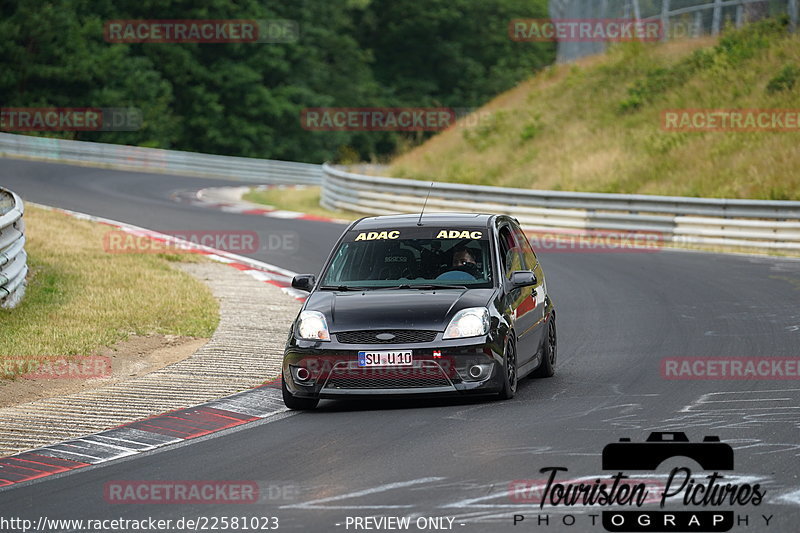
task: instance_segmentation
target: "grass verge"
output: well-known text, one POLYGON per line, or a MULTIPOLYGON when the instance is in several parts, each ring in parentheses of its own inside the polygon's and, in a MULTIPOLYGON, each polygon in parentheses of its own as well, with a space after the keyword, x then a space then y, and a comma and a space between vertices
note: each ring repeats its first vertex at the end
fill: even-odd
POLYGON ((800 200, 800 127, 795 131, 731 131, 679 132, 662 129, 662 111, 688 109, 773 109, 800 111, 800 34, 789 34, 784 21, 767 20, 724 33, 719 39, 705 38, 659 44, 626 43, 612 47, 607 54, 586 58, 574 64, 553 66, 508 92, 501 95, 466 120, 394 160, 389 173, 397 177, 536 189, 789 200, 800 200))
POLYGON ((0 310, 0 377, 6 378, 21 374, 17 363, 23 361, 35 362, 50 356, 91 355, 101 347, 110 346, 133 335, 166 334, 203 338, 209 338, 217 328, 219 305, 206 285, 169 265, 173 261, 198 260, 195 256, 180 254, 115 254, 104 252, 103 237, 112 227, 72 218, 60 213, 26 206, 26 248, 30 270, 26 295, 21 304, 13 310, 0 310), (3 365, 12 360, 14 365, 3 365))

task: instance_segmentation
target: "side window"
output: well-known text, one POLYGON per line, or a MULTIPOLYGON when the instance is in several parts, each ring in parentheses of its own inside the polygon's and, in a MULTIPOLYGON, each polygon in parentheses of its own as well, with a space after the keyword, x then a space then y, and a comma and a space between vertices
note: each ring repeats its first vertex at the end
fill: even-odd
POLYGON ((535 270, 537 266, 538 262, 536 255, 531 246, 530 242, 523 232, 518 226, 514 225, 513 227, 514 235, 522 250, 525 262, 525 268, 528 270, 535 270))
POLYGON ((509 280, 512 272, 525 269, 523 267, 523 251, 519 246, 510 228, 506 225, 501 228, 499 232, 500 250, 501 258, 503 265, 504 275, 509 280))
POLYGON ((345 273, 349 271, 352 265, 347 263, 352 263, 352 257, 348 256, 347 251, 349 247, 349 243, 345 243, 340 248, 330 265, 328 272, 339 273, 335 278, 329 278, 327 283, 335 283, 341 281, 345 273), (343 266, 347 264, 347 267, 343 266))

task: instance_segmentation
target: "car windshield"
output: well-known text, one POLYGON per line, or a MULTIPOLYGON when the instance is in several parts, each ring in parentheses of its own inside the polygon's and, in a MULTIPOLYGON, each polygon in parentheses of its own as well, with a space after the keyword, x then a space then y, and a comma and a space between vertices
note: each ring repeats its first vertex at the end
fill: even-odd
POLYGON ((325 288, 357 288, 374 289, 400 287, 471 288, 487 288, 492 286, 493 272, 489 242, 486 230, 465 229, 416 228, 396 230, 349 231, 335 253, 332 261, 323 275, 321 286, 325 288))

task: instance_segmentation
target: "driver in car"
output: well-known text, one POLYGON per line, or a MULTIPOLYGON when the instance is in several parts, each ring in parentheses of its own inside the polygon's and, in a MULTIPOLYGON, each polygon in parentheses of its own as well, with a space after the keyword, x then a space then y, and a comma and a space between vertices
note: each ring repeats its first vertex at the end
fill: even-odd
POLYGON ((451 267, 439 276, 437 280, 464 281, 477 280, 480 276, 476 259, 473 252, 462 245, 455 248, 453 252, 451 267))
POLYGON ((453 256, 452 267, 461 267, 470 264, 475 265, 477 270, 477 264, 475 259, 470 251, 464 247, 459 247, 454 251, 453 256))

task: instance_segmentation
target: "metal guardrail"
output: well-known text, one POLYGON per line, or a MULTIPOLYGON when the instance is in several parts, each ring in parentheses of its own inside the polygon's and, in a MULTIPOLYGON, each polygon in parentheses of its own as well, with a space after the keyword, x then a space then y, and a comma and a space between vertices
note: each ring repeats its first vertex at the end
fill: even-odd
POLYGON ((228 179, 245 182, 266 183, 319 184, 322 176, 320 165, 272 160, 216 155, 130 146, 28 136, 0 132, 0 155, 73 163, 95 165, 120 169, 228 179))
MULTIPOLYGON (((431 192, 426 212, 459 211, 505 213, 516 217, 527 230, 542 232, 652 232, 665 242, 800 252, 800 202, 697 198, 546 191, 437 182, 431 192)), ((35 137, 0 133, 0 153, 38 159, 95 164, 118 168, 226 178, 249 182, 273 182, 293 184, 322 184, 321 204, 325 207, 375 215, 403 212, 419 213, 430 189, 430 182, 363 175, 332 166, 232 157, 35 137)), ((10 235, 22 236, 21 201, 15 196, 20 214, 9 223, 14 214, 4 214, 0 220, 0 253, 0 268, 0 282, 9 271, 18 274, 21 268, 9 253, 21 253, 22 246, 10 248, 13 240, 10 235), (16 235, 8 224, 17 224, 16 235)), ((12 277, 1 285, 11 286, 12 277)), ((5 299, 0 288, 0 300, 5 299)))
MULTIPOLYGON (((795 32, 798 26, 800 0, 694 0, 694 5, 687 5, 687 0, 661 0, 657 2, 640 0, 550 0, 548 4, 550 19, 592 19, 621 18, 635 20, 660 21, 663 29, 663 41, 675 37, 698 37, 705 34, 716 35, 729 23, 734 24, 737 28, 743 26, 749 19, 753 20, 782 13, 788 15, 790 31, 795 32)), ((557 53, 557 62, 561 63, 573 61, 579 58, 604 52, 607 43, 599 42, 559 41, 557 53)))
POLYGON ((436 182, 431 189, 431 182, 362 175, 326 164, 322 166, 325 176, 322 187, 321 205, 329 209, 342 209, 364 214, 419 213, 430 190, 426 212, 476 212, 509 214, 517 218, 526 230, 546 233, 573 232, 578 233, 605 232, 651 232, 666 243, 793 251, 800 251, 800 202, 655 196, 647 195, 587 193, 519 189, 436 182))
POLYGON ((18 304, 24 295, 26 283, 25 279, 28 271, 27 264, 27 256, 24 250, 25 241, 23 216, 24 212, 23 202, 18 195, 0 187, 0 308, 13 308, 18 304))
MULTIPOLYGON (((660 15, 649 17, 645 20, 660 20, 664 28, 665 40, 669 30, 671 18, 693 13, 694 17, 695 35, 699 35, 702 31, 703 21, 702 12, 711 10, 712 14, 711 21, 711 35, 718 35, 722 29, 724 8, 735 7, 735 24, 737 28, 742 26, 745 21, 745 10, 747 5, 769 4, 763 0, 710 0, 709 3, 670 10, 671 0, 662 0, 662 9, 660 15)), ((798 0, 786 0, 786 11, 790 20, 790 29, 794 32, 797 26, 798 18, 798 0)), ((634 14, 640 17, 639 0, 634 0, 634 14)))

